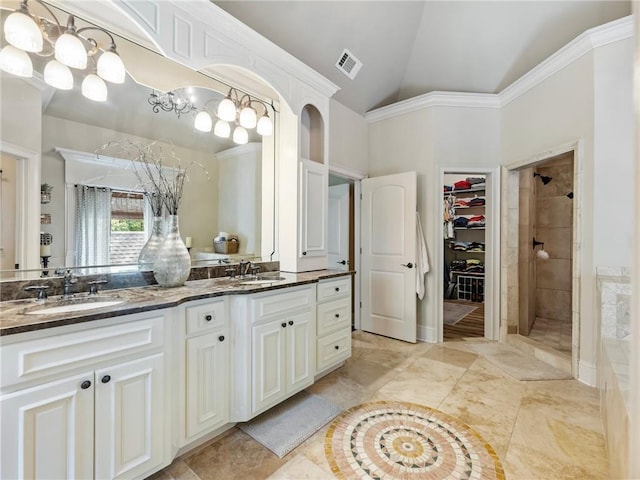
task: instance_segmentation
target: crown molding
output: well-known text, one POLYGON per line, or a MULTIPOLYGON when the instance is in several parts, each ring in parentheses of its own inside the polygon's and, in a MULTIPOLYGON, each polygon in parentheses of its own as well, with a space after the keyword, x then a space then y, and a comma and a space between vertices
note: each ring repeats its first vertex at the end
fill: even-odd
POLYGON ((503 107, 535 87, 542 82, 596 48, 631 37, 633 34, 632 17, 628 16, 587 30, 553 54, 503 90, 499 95, 503 107))
POLYGON ((427 108, 438 106, 456 107, 497 108, 504 107, 548 78, 596 48, 629 38, 633 37, 633 29, 632 16, 628 16, 587 30, 518 79, 498 94, 481 94, 458 92, 431 92, 367 112, 364 117, 368 124, 427 108))
POLYGON ((414 111, 432 107, 456 107, 479 108, 497 108, 501 107, 498 95, 494 94, 471 93, 461 92, 437 92, 431 92, 367 112, 364 118, 370 123, 372 123, 400 115, 409 113, 414 111))

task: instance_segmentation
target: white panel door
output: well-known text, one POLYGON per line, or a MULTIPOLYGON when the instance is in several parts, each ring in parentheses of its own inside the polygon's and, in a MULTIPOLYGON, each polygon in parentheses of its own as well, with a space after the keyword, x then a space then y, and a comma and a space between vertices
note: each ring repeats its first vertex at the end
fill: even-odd
POLYGON ((330 269, 349 270, 349 184, 329 186, 328 221, 328 266, 330 269))
POLYGON ((361 229, 362 233, 362 317, 361 324, 363 330, 410 342, 416 342, 416 216, 416 197, 417 179, 415 171, 393 175, 364 179, 362 185, 361 229))
POLYGON ((170 433, 164 431, 164 354, 158 354, 96 371, 95 416, 96 441, 95 450, 95 478, 127 478, 142 477, 154 469, 161 467, 164 461, 163 448, 163 438, 170 433))
POLYGON ((93 478, 94 447, 93 443, 94 425, 93 421, 94 399, 93 371, 3 396, 0 401, 1 417, 0 429, 1 443, 0 479, 62 479, 93 478))
POLYGON ((310 311, 287 317, 287 387, 289 392, 297 391, 312 384, 315 373, 315 367, 316 363, 315 354, 316 347, 315 336, 315 325, 313 321, 313 315, 310 311))
POLYGON ((301 178, 300 193, 301 197, 300 202, 300 256, 305 257, 326 256, 326 232, 327 214, 326 209, 328 186, 328 181, 326 168, 323 164, 302 158, 300 172, 301 178))
POLYGON ((197 336, 186 341, 186 437, 189 438, 195 435, 205 433, 225 424, 229 418, 229 388, 228 383, 229 373, 229 342, 223 331, 197 336))
POLYGON ((252 411, 256 412, 277 403, 286 396, 286 372, 285 368, 286 358, 286 320, 283 319, 252 327, 252 411))

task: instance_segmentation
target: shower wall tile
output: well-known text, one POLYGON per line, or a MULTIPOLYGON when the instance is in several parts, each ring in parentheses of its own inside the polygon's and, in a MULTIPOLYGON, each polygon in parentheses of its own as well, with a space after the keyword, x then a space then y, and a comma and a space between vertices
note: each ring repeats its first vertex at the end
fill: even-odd
POLYGON ((565 197, 553 197, 549 198, 538 198, 536 202, 536 227, 570 227, 572 224, 572 216, 573 202, 565 197))
POLYGON ((536 230, 536 239, 540 241, 544 242, 544 248, 549 254, 551 259, 572 259, 572 228, 566 227, 551 228, 538 226, 536 230))
POLYGON ((536 291, 536 315, 549 319, 555 319, 563 321, 570 321, 572 316, 571 291, 543 289, 538 288, 536 291))
POLYGON ((572 273, 571 275, 572 264, 571 260, 551 258, 545 261, 541 260, 537 262, 537 288, 544 289, 565 290, 570 292, 572 287, 572 273))

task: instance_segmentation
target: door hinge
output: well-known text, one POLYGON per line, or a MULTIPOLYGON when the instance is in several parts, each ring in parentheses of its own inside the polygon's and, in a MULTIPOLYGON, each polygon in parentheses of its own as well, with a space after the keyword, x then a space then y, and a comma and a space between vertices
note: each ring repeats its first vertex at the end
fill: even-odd
POLYGON ((360 302, 360 309, 362 309, 362 302, 360 302))
POLYGON ((362 254, 362 247, 360 247, 360 254, 362 254))

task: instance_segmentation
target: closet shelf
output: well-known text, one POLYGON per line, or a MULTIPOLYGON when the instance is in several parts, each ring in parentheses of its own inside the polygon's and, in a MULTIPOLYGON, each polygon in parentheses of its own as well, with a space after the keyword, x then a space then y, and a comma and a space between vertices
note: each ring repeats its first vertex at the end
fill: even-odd
POLYGON ((485 227, 454 227, 454 230, 485 230, 485 227))
POLYGON ((484 277, 484 272, 471 272, 461 271, 451 270, 450 273, 452 274, 463 275, 467 276, 484 277))
POLYGON ((485 191, 487 187, 480 187, 476 188, 472 188, 463 190, 455 190, 444 192, 443 193, 444 196, 451 194, 455 194, 453 195, 459 194, 477 192, 485 191))
POLYGON ((454 206, 454 207, 456 210, 461 209, 468 209, 481 208, 485 208, 486 205, 478 205, 476 206, 454 206))

